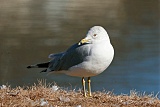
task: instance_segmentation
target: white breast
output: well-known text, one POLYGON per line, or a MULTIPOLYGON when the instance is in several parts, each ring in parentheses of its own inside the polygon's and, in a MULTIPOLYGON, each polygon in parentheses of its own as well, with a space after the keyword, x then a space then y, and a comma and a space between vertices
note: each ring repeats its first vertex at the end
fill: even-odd
MULTIPOLYGON (((65 74, 72 76, 84 77, 88 77, 95 76, 103 72, 110 64, 113 58, 114 54, 114 50, 111 44, 103 45, 99 44, 97 45, 93 45, 97 47, 91 48, 90 53, 91 54, 84 59, 86 60, 81 63, 70 68, 65 74), (100 47, 103 46, 105 47, 100 47)), ((105 44, 104 42, 103 44, 105 44)))

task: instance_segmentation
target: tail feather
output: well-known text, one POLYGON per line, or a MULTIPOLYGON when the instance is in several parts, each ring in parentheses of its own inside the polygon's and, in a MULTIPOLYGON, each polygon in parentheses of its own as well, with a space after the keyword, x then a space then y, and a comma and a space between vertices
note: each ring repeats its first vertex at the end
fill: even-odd
POLYGON ((40 73, 45 72, 47 72, 47 69, 45 69, 40 72, 40 73))
POLYGON ((33 65, 28 66, 27 68, 48 68, 50 62, 44 62, 46 63, 41 63, 33 65))
POLYGON ((37 66, 35 65, 30 65, 26 67, 29 69, 30 68, 37 68, 37 66))

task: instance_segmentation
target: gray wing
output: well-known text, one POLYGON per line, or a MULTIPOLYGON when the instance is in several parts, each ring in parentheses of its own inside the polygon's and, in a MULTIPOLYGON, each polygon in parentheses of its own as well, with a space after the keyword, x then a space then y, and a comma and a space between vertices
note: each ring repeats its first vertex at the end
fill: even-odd
POLYGON ((50 71, 68 70, 71 67, 78 64, 83 62, 86 56, 88 56, 90 52, 90 48, 89 50, 90 47, 88 45, 90 44, 77 45, 79 44, 75 44, 69 48, 66 52, 55 54, 51 54, 50 57, 53 58, 50 62, 49 67, 50 71))

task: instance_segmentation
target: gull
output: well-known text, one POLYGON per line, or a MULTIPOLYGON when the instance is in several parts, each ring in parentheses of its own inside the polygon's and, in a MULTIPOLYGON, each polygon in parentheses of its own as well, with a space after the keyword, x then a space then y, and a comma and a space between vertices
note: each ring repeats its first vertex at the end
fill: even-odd
POLYGON ((71 76, 81 77, 82 78, 83 94, 85 97, 88 96, 92 96, 91 91, 91 77, 94 76, 95 76, 103 72, 109 66, 113 59, 114 55, 114 50, 113 46, 112 46, 107 32, 103 27, 99 26, 93 26, 88 32, 86 35, 86 37, 79 42, 73 45, 65 51, 60 53, 52 54, 49 55, 50 61, 44 63, 40 63, 33 65, 28 66, 27 68, 45 68, 42 72, 65 73, 64 74, 71 76), (88 95, 85 88, 85 78, 88 78, 87 83, 88 81, 88 95))

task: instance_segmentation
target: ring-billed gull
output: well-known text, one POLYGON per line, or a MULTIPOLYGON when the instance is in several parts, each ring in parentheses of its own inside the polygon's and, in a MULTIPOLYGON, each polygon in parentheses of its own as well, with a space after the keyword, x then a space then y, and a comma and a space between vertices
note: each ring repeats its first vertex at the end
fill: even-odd
POLYGON ((88 79, 88 94, 90 97, 91 95, 91 88, 90 81, 91 83, 90 77, 95 76, 103 72, 110 64, 114 56, 114 50, 110 42, 109 36, 104 28, 100 26, 95 26, 91 28, 86 35, 86 37, 80 41, 80 42, 73 45, 67 50, 64 52, 59 53, 55 54, 51 54, 48 56, 52 59, 50 61, 45 63, 41 63, 33 65, 28 66, 27 68, 47 68, 41 72, 46 72, 63 73, 67 75, 81 77, 82 79, 83 92, 85 97, 88 96, 86 95, 85 86, 85 79, 83 78, 87 77, 88 79))

